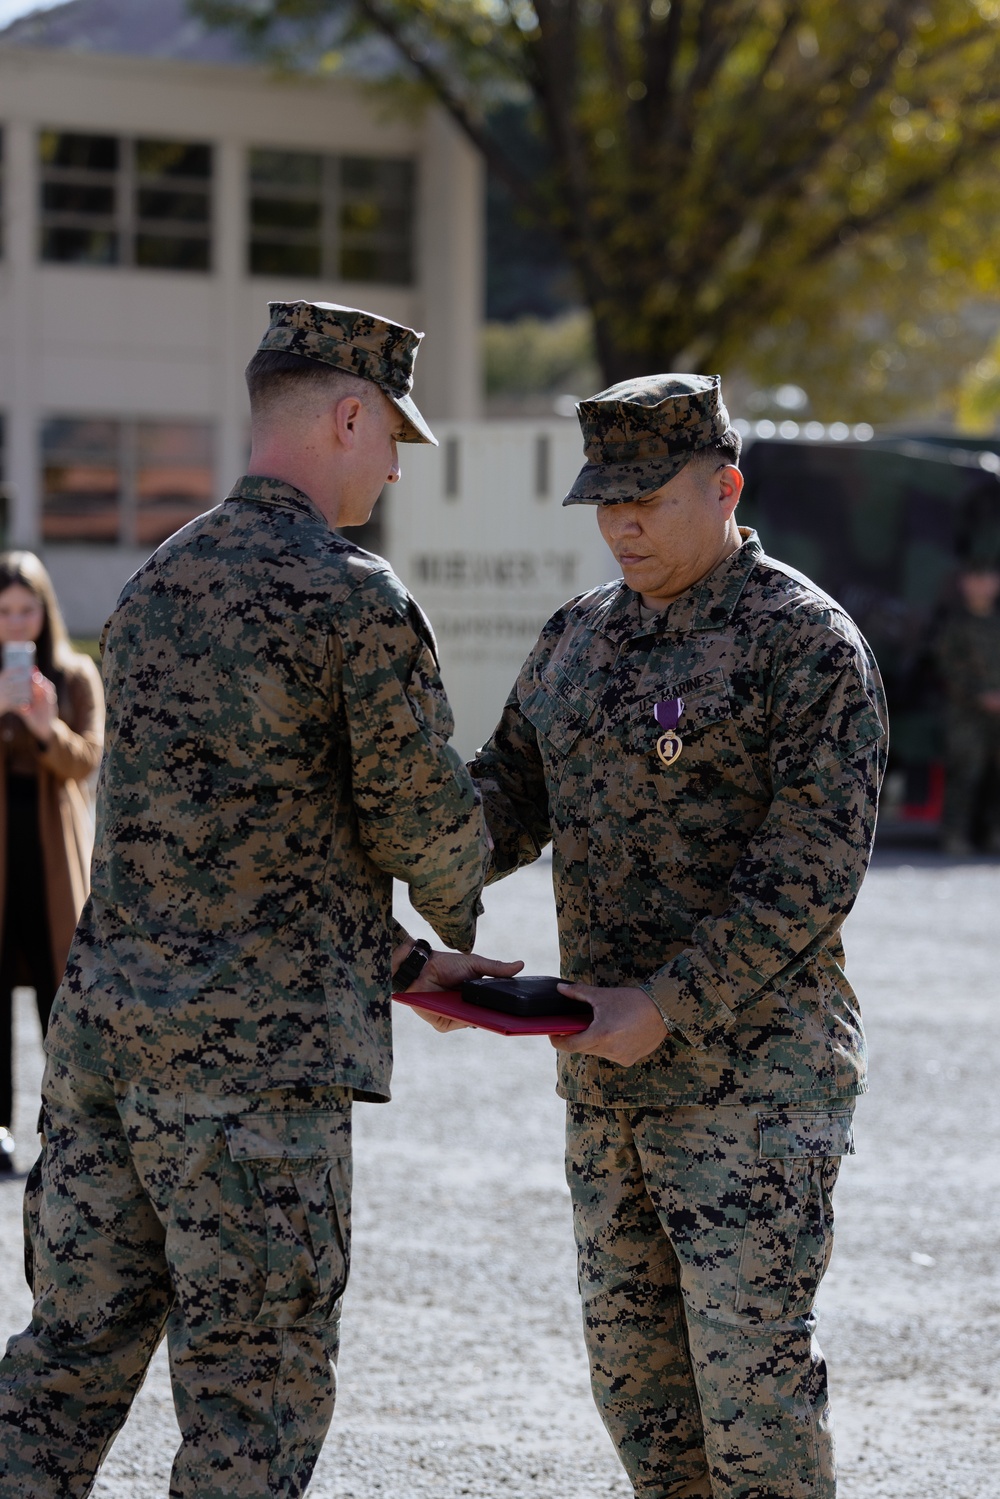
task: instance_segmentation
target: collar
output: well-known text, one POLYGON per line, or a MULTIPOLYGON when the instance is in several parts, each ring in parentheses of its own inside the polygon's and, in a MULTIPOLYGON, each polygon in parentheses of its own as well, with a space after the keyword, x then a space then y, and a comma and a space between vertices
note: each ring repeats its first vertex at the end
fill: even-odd
POLYGON ((640 619, 639 596, 622 581, 598 607, 591 619, 592 626, 602 633, 622 641, 633 637, 721 628, 729 622, 754 567, 763 555, 763 549, 755 530, 740 527, 742 545, 701 580, 683 593, 646 625, 640 619))
POLYGON ((284 481, 259 475, 245 475, 239 479, 227 496, 226 499, 240 499, 293 510, 306 515, 312 519, 319 519, 326 525, 326 521, 313 503, 305 493, 284 481))

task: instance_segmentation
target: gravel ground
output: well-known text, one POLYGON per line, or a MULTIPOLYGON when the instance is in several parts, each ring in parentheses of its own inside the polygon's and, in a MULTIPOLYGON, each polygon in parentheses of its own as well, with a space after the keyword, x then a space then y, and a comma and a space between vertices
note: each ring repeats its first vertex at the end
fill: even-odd
MULTIPOLYGON (((357 1168, 354 1266, 346 1307, 339 1407, 309 1499, 448 1499, 464 1493, 492 1499, 624 1499, 630 1493, 590 1402, 576 1300, 568 1197, 561 1170, 561 1106, 553 1092, 553 1060, 547 1042, 466 1032, 442 1038, 405 1011, 398 1014, 395 1102, 356 1110, 357 1168)), ((838 1244, 821 1297, 820 1333, 832 1370, 844 1499, 995 1499, 1000 1458, 1000 1099, 994 1078, 1000 1046, 995 960, 1000 912, 1000 863, 881 851, 848 928, 849 972, 865 1003, 872 1049, 872 1094, 858 1106, 858 1156, 846 1162, 838 1189, 838 1244)), ((176 1435, 162 1351, 94 1490, 97 1499, 163 1499, 176 1435)), ((488 893, 479 950, 525 958, 529 972, 556 971, 549 865, 539 865, 488 893)), ((20 1191, 17 1183, 0 1184, 0 1244, 10 1270, 0 1334, 25 1324, 30 1304, 19 1277, 20 1191)), ((17 1138, 29 1145, 40 1067, 37 1031, 25 993, 17 1015, 22 1063, 17 1138)))

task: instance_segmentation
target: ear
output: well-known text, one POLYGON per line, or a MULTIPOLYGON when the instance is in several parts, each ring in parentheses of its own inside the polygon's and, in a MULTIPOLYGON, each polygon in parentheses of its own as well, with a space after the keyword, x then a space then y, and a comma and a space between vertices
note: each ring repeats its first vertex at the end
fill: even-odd
POLYGON ((724 517, 727 522, 734 513, 740 497, 744 482, 743 476, 740 470, 732 465, 726 465, 716 475, 718 484, 719 502, 724 517))
POLYGON ((342 447, 349 449, 355 445, 357 438, 359 421, 364 408, 362 402, 355 396, 348 395, 342 397, 333 404, 330 412, 335 435, 338 442, 342 447))

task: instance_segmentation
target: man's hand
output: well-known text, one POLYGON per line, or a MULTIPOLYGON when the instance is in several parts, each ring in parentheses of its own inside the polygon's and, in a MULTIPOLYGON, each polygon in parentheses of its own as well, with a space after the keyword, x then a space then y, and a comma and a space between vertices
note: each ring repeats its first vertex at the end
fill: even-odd
POLYGON ((668 1029, 659 1011, 646 993, 637 987, 603 988, 580 984, 559 984, 560 992, 569 997, 587 1002, 594 1009, 594 1020, 587 1030, 576 1034, 550 1036, 552 1046, 569 1053, 597 1056, 623 1066, 631 1066, 658 1048, 668 1034, 668 1029))
MULTIPOLYGON (((419 977, 407 992, 439 992, 457 989, 463 982, 479 977, 512 977, 524 967, 522 961, 506 962, 487 959, 478 955, 434 950, 419 977)), ((414 1007, 414 1012, 442 1033, 467 1027, 469 1023, 414 1007)))

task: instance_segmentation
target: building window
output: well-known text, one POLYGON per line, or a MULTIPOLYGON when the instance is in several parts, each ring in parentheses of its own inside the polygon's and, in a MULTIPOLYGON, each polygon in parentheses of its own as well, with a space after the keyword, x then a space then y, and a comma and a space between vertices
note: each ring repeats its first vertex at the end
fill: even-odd
POLYGON ((152 548, 214 503, 214 430, 210 423, 189 421, 152 421, 60 416, 45 421, 42 430, 43 507, 42 536, 45 543, 121 544, 152 548))
POLYGON ((214 468, 214 430, 209 422, 164 422, 144 421, 136 424, 135 513, 135 541, 142 546, 156 546, 178 529, 216 503, 214 468))
POLYGON ((256 275, 284 275, 408 285, 413 283, 415 172, 413 160, 331 156, 326 154, 258 149, 249 153, 249 271, 256 275))
POLYGON ((212 148, 209 144, 50 131, 39 134, 41 177, 41 259, 52 262, 134 266, 175 270, 208 271, 211 264, 211 222, 212 148))
POLYGON ((43 493, 42 533, 44 542, 76 541, 112 544, 119 539, 121 489, 121 423, 114 421, 65 418, 54 418, 44 423, 42 437, 43 493))

